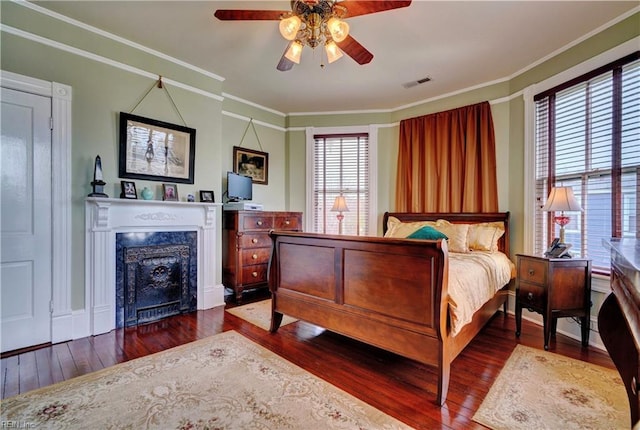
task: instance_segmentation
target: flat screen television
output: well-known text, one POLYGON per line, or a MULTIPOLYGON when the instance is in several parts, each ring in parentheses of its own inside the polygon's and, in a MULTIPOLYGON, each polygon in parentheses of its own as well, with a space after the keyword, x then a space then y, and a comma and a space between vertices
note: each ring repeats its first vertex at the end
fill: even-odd
POLYGON ((252 199, 252 178, 248 176, 243 175, 232 172, 227 172, 227 195, 228 201, 234 202, 252 199))

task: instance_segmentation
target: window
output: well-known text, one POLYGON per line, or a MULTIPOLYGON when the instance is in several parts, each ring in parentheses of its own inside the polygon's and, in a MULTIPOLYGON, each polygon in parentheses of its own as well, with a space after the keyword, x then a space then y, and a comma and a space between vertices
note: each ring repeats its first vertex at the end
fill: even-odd
POLYGON ((345 198, 348 212, 343 212, 344 217, 341 228, 342 234, 353 235, 365 235, 369 234, 370 220, 371 191, 370 182, 370 149, 368 133, 354 133, 350 134, 313 134, 313 142, 312 223, 312 231, 320 233, 339 234, 338 212, 331 212, 336 197, 342 194, 345 198))
POLYGON ((635 53, 535 96, 535 189, 537 205, 535 219, 535 251, 542 254, 552 238, 559 236, 557 225, 553 224, 551 214, 540 210, 553 186, 571 186, 583 209, 582 213, 567 213, 572 219, 565 228, 566 242, 571 243, 575 253, 592 259, 594 272, 609 273, 610 255, 602 245, 602 240, 611 237, 640 237, 637 220, 640 186, 640 52, 635 53))

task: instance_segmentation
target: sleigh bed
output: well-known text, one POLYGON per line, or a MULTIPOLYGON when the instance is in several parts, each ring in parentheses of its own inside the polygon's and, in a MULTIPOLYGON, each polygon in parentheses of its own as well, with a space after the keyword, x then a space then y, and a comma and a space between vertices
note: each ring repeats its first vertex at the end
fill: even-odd
POLYGON ((276 231, 271 232, 273 248, 269 272, 269 284, 272 295, 272 332, 277 331, 285 314, 428 365, 438 368, 437 402, 440 406, 445 402, 449 384, 451 363, 455 358, 502 306, 505 313, 509 284, 514 274, 514 267, 509 258, 509 212, 501 213, 458 214, 446 213, 385 213, 383 220, 384 237, 345 236, 276 231), (447 235, 447 239, 416 239, 403 237, 412 230, 411 237, 422 237, 419 232, 433 233, 433 228, 447 235), (490 291, 480 304, 465 305, 466 295, 474 295, 481 289, 490 291), (470 259, 487 259, 479 269, 474 269, 470 259), (471 274, 472 280, 460 280, 457 272, 471 274), (470 242, 480 243, 480 249, 469 249, 470 242), (495 269, 494 260, 505 266, 495 269), (478 280, 485 274, 489 278, 485 281, 478 280))

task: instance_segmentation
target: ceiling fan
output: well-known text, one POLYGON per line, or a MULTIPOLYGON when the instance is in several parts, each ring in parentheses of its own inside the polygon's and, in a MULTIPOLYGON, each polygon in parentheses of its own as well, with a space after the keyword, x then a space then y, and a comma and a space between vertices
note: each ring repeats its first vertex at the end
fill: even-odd
POLYGON ((282 35, 289 42, 277 66, 279 71, 287 71, 300 62, 302 48, 306 45, 311 47, 324 46, 329 64, 338 59, 345 53, 361 65, 369 63, 374 55, 366 49, 349 34, 349 25, 343 20, 346 18, 408 7, 412 1, 348 0, 341 1, 335 0, 291 0, 291 11, 275 10, 242 10, 220 9, 215 12, 214 16, 223 21, 246 20, 267 20, 280 21, 279 28, 282 35))

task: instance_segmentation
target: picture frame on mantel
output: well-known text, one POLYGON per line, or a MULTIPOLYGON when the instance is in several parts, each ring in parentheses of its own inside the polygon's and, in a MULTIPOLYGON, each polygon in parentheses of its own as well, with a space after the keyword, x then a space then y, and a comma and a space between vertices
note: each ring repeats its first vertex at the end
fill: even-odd
POLYGON ((179 200, 178 196, 178 192, 177 185, 175 184, 170 184, 164 183, 163 185, 162 183, 163 191, 163 201, 177 201, 179 200))
POLYGON ((252 183, 267 185, 268 183, 268 153, 235 146, 233 148, 233 172, 247 176, 252 177, 252 183))
POLYGON ((133 199, 137 199, 137 193, 136 189, 135 182, 129 181, 123 181, 125 180, 121 181, 121 193, 120 198, 133 199))
POLYGON ((119 126, 119 176, 123 178, 194 184, 196 129, 147 118, 120 111, 119 126))

